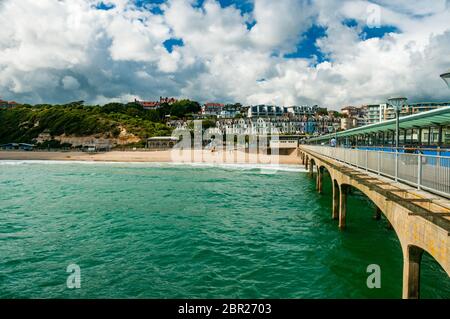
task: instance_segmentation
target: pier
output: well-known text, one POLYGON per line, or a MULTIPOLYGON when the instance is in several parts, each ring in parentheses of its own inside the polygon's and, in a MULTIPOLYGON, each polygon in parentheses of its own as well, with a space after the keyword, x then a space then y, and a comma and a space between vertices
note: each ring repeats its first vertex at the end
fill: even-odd
MULTIPOLYGON (((390 159, 383 156, 392 156, 392 153, 340 148, 312 145, 301 145, 299 149, 299 155, 311 177, 315 177, 317 191, 321 194, 325 170, 331 178, 333 192, 331 218, 336 219, 341 230, 345 230, 347 213, 347 198, 350 190, 354 188, 366 195, 375 204, 374 219, 380 219, 382 213, 396 233, 401 245, 403 254, 403 299, 418 299, 420 295, 420 272, 422 255, 425 251, 436 260, 450 277, 450 202, 444 195, 448 185, 440 185, 436 182, 437 191, 424 190, 422 187, 402 182, 385 173, 383 167, 390 159)), ((434 163, 439 174, 446 175, 450 167, 437 166, 440 162, 439 158, 434 163)), ((414 166, 414 160, 409 163, 414 166)), ((415 166, 416 171, 421 170, 415 166)))

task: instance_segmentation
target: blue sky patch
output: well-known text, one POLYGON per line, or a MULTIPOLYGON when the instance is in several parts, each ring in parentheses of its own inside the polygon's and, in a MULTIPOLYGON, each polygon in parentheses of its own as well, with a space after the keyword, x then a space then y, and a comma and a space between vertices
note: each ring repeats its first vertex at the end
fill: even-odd
POLYGON ((257 23, 256 21, 252 21, 250 22, 246 22, 246 24, 247 30, 251 30, 257 23))
POLYGON ((383 38, 386 34, 391 33, 400 33, 400 31, 397 27, 393 26, 382 26, 378 28, 371 28, 367 26, 365 26, 359 36, 362 40, 366 40, 374 38, 383 38))
MULTIPOLYGON (((240 10, 242 15, 252 12, 254 8, 253 0, 216 0, 223 9, 230 6, 235 6, 239 10, 240 10)), ((150 11, 154 14, 163 14, 163 12, 158 5, 160 5, 167 2, 167 0, 134 0, 135 5, 139 7, 148 7, 150 11)), ((193 8, 202 8, 206 0, 198 0, 193 3, 193 8)))
MULTIPOLYGON (((359 38, 364 41, 369 39, 376 38, 383 38, 386 34, 391 33, 400 33, 400 31, 397 27, 390 25, 386 25, 378 27, 370 27, 366 25, 362 28, 362 29, 359 34, 359 38)), ((341 23, 344 25, 350 28, 356 28, 360 30, 358 21, 355 19, 346 19, 341 23)))
POLYGON ((166 2, 166 0, 134 0, 135 5, 138 7, 145 8, 149 10, 152 14, 161 15, 164 13, 162 9, 158 6, 166 2))
POLYGON ((358 21, 354 19, 345 19, 342 23, 346 26, 351 28, 359 26, 358 25, 358 21))
POLYGON ((326 28, 318 25, 314 25, 305 33, 304 33, 299 43, 297 44, 295 52, 284 55, 284 58, 306 58, 310 59, 312 58, 316 58, 316 62, 319 63, 326 61, 326 57, 315 44, 316 40, 321 38, 326 37, 326 28))
POLYGON ((158 6, 156 6, 150 9, 150 10, 152 14, 159 15, 163 15, 164 13, 164 11, 158 6))
POLYGON ((166 0, 135 0, 134 2, 136 6, 142 7, 148 4, 158 4, 156 5, 162 4, 166 2, 166 0))
POLYGON ((223 8, 233 5, 243 13, 249 13, 253 11, 254 7, 253 1, 245 0, 219 0, 220 4, 223 8))
POLYGON ((115 6, 114 4, 106 3, 105 4, 102 0, 102 2, 100 2, 96 5, 96 9, 101 10, 110 10, 116 7, 115 6))
MULTIPOLYGON (((223 9, 230 6, 234 6, 239 10, 241 11, 241 14, 249 13, 253 11, 254 7, 253 1, 251 0, 216 0, 220 5, 223 9)), ((205 0, 198 0, 192 5, 196 8, 202 8, 205 2, 205 0)))
POLYGON ((184 43, 182 39, 170 38, 172 39, 165 40, 163 44, 166 49, 169 53, 172 53, 175 46, 180 46, 180 47, 184 46, 184 43))

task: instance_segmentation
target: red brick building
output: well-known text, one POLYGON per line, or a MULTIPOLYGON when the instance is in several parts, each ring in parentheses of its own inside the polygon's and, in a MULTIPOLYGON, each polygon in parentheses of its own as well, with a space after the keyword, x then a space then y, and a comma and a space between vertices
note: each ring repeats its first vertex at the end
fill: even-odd
POLYGON ((224 104, 218 103, 207 103, 203 105, 202 110, 202 114, 205 115, 216 116, 220 115, 221 112, 225 106, 224 104))
POLYGON ((7 101, 0 99, 0 108, 9 108, 13 107, 17 105, 17 103, 13 101, 7 101))
POLYGON ((178 101, 176 100, 178 99, 166 97, 160 97, 160 101, 139 101, 136 99, 135 98, 135 103, 138 103, 142 105, 143 109, 148 110, 155 110, 160 108, 162 104, 166 103, 170 105, 178 101))

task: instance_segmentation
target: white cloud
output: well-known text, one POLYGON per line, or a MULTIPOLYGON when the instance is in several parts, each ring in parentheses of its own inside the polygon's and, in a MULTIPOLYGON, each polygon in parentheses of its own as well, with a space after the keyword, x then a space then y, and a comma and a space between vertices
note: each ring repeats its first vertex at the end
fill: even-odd
POLYGON ((4 98, 33 103, 79 100, 95 103, 132 100, 137 96, 148 99, 169 95, 196 99, 227 102, 292 104, 315 103, 335 108, 350 104, 379 102, 393 94, 407 95, 411 100, 430 99, 450 99, 448 90, 439 78, 439 74, 450 67, 450 11, 445 9, 445 0, 428 1, 424 4, 410 1, 318 0, 288 0, 282 1, 254 0, 254 12, 242 14, 235 6, 222 7, 214 0, 206 0, 202 8, 193 7, 194 0, 170 0, 161 6, 164 14, 155 14, 126 0, 109 0, 115 7, 109 10, 96 10, 97 0, 92 0, 20 0, 4 0, 0 5, 0 95, 4 98), (294 52, 303 35, 314 23, 326 27, 326 36, 315 43, 330 60, 316 65, 309 59, 283 59, 285 53, 294 52), (369 6, 378 3, 380 10, 380 24, 396 26, 402 32, 362 41, 359 33, 370 18, 369 6), (163 42, 171 38, 182 39, 184 46, 176 47, 169 54, 163 42), (341 22, 347 19, 355 19, 360 25, 350 28, 341 22), (255 25, 249 30, 246 23, 256 21, 255 25))
POLYGON ((122 95, 117 97, 111 98, 101 95, 96 96, 94 100, 92 100, 92 104, 95 105, 104 105, 108 103, 128 103, 134 101, 135 99, 139 100, 143 100, 140 97, 132 94, 124 94, 122 95))
POLYGON ((151 62, 158 61, 159 56, 163 55, 166 51, 162 44, 169 36, 169 27, 163 24, 162 17, 156 16, 148 12, 137 11, 116 12, 116 14, 110 18, 106 26, 107 35, 112 39, 112 43, 109 49, 113 60, 118 60, 144 62, 151 62))
POLYGON ((63 88, 66 90, 76 90, 80 88, 80 84, 77 79, 71 76, 65 76, 62 80, 63 88))
POLYGON ((255 4, 254 17, 257 23, 251 31, 250 37, 256 44, 268 49, 280 48, 286 50, 293 49, 301 34, 307 30, 311 23, 313 8, 309 5, 309 1, 299 0, 271 1, 273 0, 255 0, 255 4))

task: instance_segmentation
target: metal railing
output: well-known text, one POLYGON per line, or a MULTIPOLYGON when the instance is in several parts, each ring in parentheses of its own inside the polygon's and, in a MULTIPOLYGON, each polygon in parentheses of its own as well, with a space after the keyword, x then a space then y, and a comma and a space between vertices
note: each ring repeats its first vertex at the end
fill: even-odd
POLYGON ((303 145, 302 148, 350 165, 390 178, 396 181, 402 182, 416 187, 420 190, 425 190, 450 198, 450 157, 431 155, 376 151, 321 146, 303 145))

